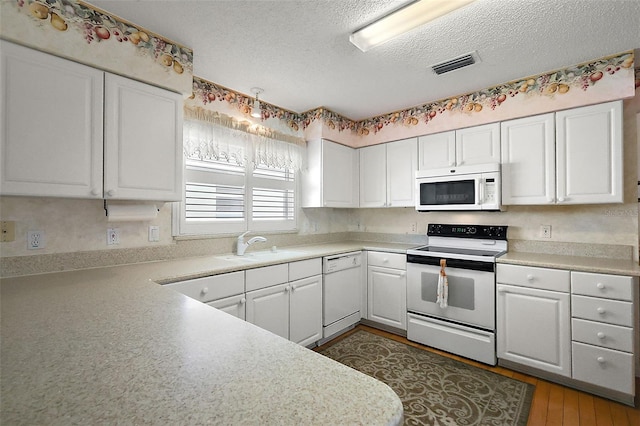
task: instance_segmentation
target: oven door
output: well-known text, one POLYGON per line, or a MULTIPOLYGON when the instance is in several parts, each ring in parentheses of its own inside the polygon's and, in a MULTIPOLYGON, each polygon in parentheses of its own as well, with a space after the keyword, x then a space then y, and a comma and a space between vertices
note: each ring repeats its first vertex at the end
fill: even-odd
MULTIPOLYGON (((438 282, 440 270, 439 266, 416 263, 407 263, 407 310, 411 312, 449 320, 491 331, 495 330, 495 274, 493 270, 494 263, 489 263, 482 267, 479 262, 469 262, 469 266, 477 269, 465 269, 465 261, 452 259, 447 262, 457 266, 445 268, 448 281, 448 304, 447 308, 442 308, 436 303, 438 282), (491 271, 486 271, 487 267, 491 268, 491 271)), ((436 259, 438 265, 440 259, 436 259)))

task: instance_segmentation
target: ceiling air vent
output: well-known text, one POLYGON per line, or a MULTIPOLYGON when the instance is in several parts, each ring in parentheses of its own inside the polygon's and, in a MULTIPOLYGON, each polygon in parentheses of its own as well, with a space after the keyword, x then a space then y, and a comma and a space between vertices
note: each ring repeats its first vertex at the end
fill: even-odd
POLYGON ((439 75, 458 69, 468 66, 472 65, 480 61, 475 52, 474 53, 466 54, 456 58, 434 65, 431 67, 435 73, 439 75))

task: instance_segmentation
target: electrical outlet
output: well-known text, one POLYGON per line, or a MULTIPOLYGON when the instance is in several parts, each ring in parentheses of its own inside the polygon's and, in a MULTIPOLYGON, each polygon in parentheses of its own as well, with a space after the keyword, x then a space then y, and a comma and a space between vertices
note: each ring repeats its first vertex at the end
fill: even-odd
POLYGON ((149 226, 148 233, 148 241, 151 242, 158 242, 159 240, 159 233, 160 227, 158 226, 149 226))
POLYGON ((44 231, 28 231, 27 236, 27 249, 32 250, 45 248, 44 231))
POLYGON ((541 225, 540 228, 540 236, 541 238, 550 239, 551 237, 551 225, 541 225))
POLYGON ((417 222, 415 222, 411 223, 411 225, 410 232, 412 233, 416 233, 417 231, 417 222))
POLYGON ((118 245, 120 241, 120 237, 119 230, 118 228, 109 228, 107 231, 107 245, 118 245))
POLYGON ((2 221, 0 224, 0 242, 11 242, 15 241, 15 221, 2 221))

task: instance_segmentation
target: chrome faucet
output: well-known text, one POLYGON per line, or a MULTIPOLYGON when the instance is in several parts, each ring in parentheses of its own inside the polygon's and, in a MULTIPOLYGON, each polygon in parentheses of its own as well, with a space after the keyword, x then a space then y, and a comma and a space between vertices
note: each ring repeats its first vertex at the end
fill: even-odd
POLYGON ((268 240, 261 236, 257 236, 250 239, 245 244, 244 238, 250 231, 246 231, 237 238, 237 255, 240 256, 244 255, 247 248, 251 245, 256 242, 265 242, 268 240))

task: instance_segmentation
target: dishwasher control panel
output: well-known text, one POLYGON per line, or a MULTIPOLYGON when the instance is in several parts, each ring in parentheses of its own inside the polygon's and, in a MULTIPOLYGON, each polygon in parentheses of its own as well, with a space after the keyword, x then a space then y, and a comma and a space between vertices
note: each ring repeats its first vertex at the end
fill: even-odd
POLYGON ((327 274, 351 268, 360 267, 362 262, 362 256, 360 251, 356 253, 349 253, 341 255, 337 255, 323 258, 323 273, 327 274))

